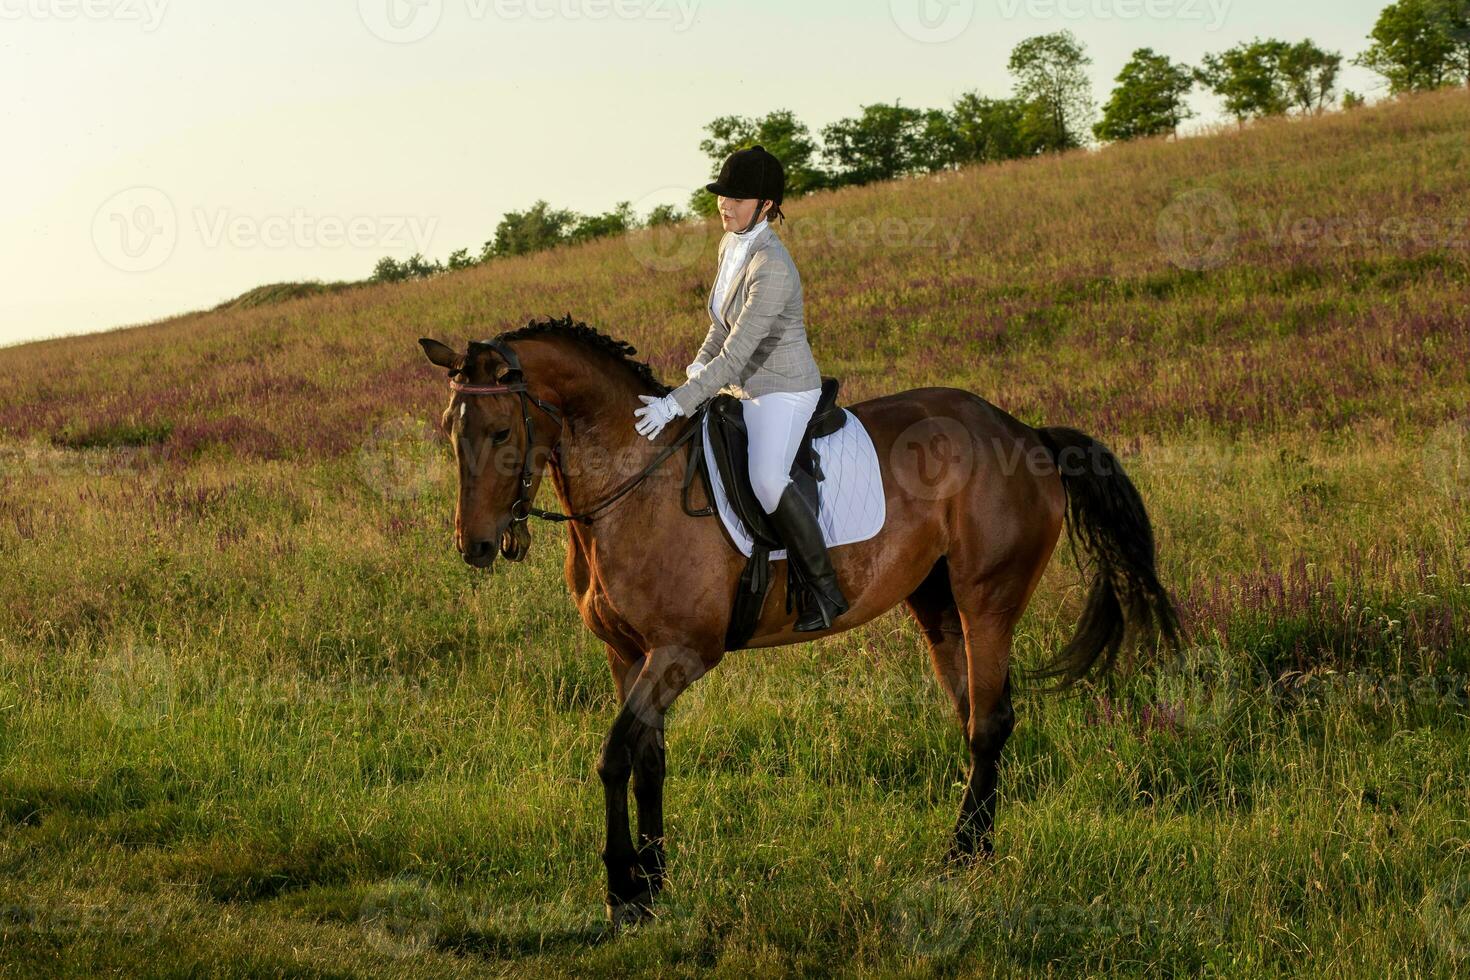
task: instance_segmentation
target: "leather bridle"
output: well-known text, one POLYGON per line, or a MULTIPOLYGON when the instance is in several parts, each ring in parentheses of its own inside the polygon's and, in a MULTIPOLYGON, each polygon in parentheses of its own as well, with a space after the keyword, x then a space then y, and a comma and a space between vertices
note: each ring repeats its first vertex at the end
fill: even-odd
MULTIPOLYGON (((704 405, 699 409, 684 430, 673 442, 663 448, 648 466, 605 500, 577 514, 564 514, 532 506, 531 488, 533 469, 531 458, 535 429, 529 409, 529 403, 534 403, 564 427, 565 422, 560 409, 530 393, 517 355, 505 342, 492 339, 476 342, 480 346, 492 348, 508 365, 507 378, 515 376, 517 380, 487 385, 473 385, 449 380, 451 390, 464 396, 514 394, 520 397, 522 423, 526 437, 516 498, 511 505, 511 525, 526 521, 532 516, 555 522, 574 520, 584 524, 592 523, 593 515, 611 505, 637 486, 683 444, 699 431, 704 405)), ((695 454, 691 455, 684 483, 685 497, 685 511, 693 516, 707 516, 690 510, 687 504, 687 491, 695 466, 695 454)), ((557 460, 561 439, 560 434, 551 451, 551 459, 557 460)), ((712 507, 705 512, 713 513, 712 507)))

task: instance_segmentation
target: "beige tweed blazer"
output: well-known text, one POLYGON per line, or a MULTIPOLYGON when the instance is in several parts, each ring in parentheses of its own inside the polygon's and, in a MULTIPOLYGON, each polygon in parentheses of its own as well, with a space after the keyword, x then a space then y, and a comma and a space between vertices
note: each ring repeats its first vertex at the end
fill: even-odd
MULTIPOLYGON (((804 332, 802 284, 791 255, 769 224, 751 243, 743 268, 736 271, 725 298, 719 319, 711 316, 711 326, 695 360, 707 366, 701 374, 670 392, 686 418, 706 400, 723 391, 744 399, 775 391, 804 391, 821 388, 821 377, 804 332)), ((718 249, 717 271, 734 241, 734 233, 726 232, 718 249)), ((713 283, 706 304, 707 313, 713 306, 713 283)))

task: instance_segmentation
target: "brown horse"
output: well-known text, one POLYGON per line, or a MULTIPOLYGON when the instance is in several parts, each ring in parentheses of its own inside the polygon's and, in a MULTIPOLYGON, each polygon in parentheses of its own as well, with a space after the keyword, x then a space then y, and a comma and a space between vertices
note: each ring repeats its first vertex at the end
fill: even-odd
MULTIPOLYGON (((530 544, 529 515, 570 521, 566 579, 586 625, 604 641, 621 708, 606 737, 596 766, 605 789, 607 902, 614 925, 649 916, 665 874, 662 792, 665 769, 664 717, 671 704, 694 680, 721 662, 733 595, 745 561, 717 519, 697 519, 684 512, 679 492, 687 449, 677 420, 651 443, 633 430, 638 395, 667 393, 647 364, 631 359, 636 350, 569 318, 531 323, 459 353, 435 340, 420 341, 430 361, 449 370, 453 394, 441 423, 453 445, 460 475, 454 540, 466 563, 491 570, 497 550, 509 560, 524 560, 530 544), (545 471, 567 516, 530 506, 545 471), (627 794, 630 776, 637 805, 637 845, 630 836, 627 794)), ((1059 689, 1111 666, 1125 638, 1149 632, 1177 648, 1177 621, 1170 597, 1156 577, 1153 533, 1141 499, 1111 451, 1090 437, 1067 427, 1034 429, 968 391, 931 386, 846 406, 869 432, 882 463, 887 522, 876 537, 832 549, 832 561, 851 608, 822 633, 794 633, 795 612, 786 612, 784 562, 773 564, 770 590, 749 648, 802 642, 858 627, 903 601, 917 621, 969 745, 971 765, 950 854, 953 861, 991 855, 999 758, 1013 727, 1010 662, 1013 633, 1064 528, 1094 564, 1089 596, 1073 639, 1035 676, 1061 678, 1059 689)))

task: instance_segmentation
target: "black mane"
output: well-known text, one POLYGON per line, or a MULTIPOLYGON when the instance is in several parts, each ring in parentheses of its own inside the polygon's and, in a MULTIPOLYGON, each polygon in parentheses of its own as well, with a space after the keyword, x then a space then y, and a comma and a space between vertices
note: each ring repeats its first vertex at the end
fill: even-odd
POLYGON ((539 321, 533 319, 525 326, 496 335, 496 340, 505 341, 548 334, 567 337, 610 354, 631 371, 643 382, 660 394, 666 394, 673 389, 661 381, 646 362, 633 358, 636 348, 624 341, 615 339, 580 321, 573 321, 569 313, 563 319, 549 318, 539 321))

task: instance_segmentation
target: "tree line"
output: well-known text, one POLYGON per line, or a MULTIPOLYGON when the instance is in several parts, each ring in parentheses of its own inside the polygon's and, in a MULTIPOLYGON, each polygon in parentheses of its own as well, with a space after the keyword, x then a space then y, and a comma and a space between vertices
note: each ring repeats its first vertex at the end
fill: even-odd
MULTIPOLYGON (((1257 38, 1204 57, 1199 65, 1178 63, 1148 47, 1136 49, 1120 72, 1099 117, 1086 71, 1092 62, 1082 43, 1067 30, 1028 38, 1014 48, 1007 63, 1014 87, 1009 97, 988 97, 974 91, 963 94, 947 109, 926 109, 883 103, 861 106, 858 115, 831 123, 815 134, 790 111, 782 108, 759 117, 722 116, 707 124, 699 149, 711 160, 713 176, 730 153, 760 143, 784 162, 789 196, 1056 152, 1089 145, 1176 134, 1181 123, 1195 114, 1186 101, 1197 85, 1214 94, 1237 122, 1292 113, 1317 114, 1338 103, 1337 85, 1344 58, 1311 42, 1257 38)), ((1368 37, 1372 44, 1351 62, 1383 76, 1392 95, 1470 83, 1470 0, 1397 0, 1382 11, 1368 37)), ((627 201, 600 215, 583 215, 538 201, 524 211, 506 213, 476 256, 461 248, 442 263, 416 255, 403 262, 384 257, 374 270, 372 281, 401 281, 614 234, 714 214, 715 197, 699 189, 689 199, 686 211, 662 204, 640 219, 627 201)), ((1348 90, 1340 98, 1344 109, 1363 105, 1364 97, 1348 90)))

